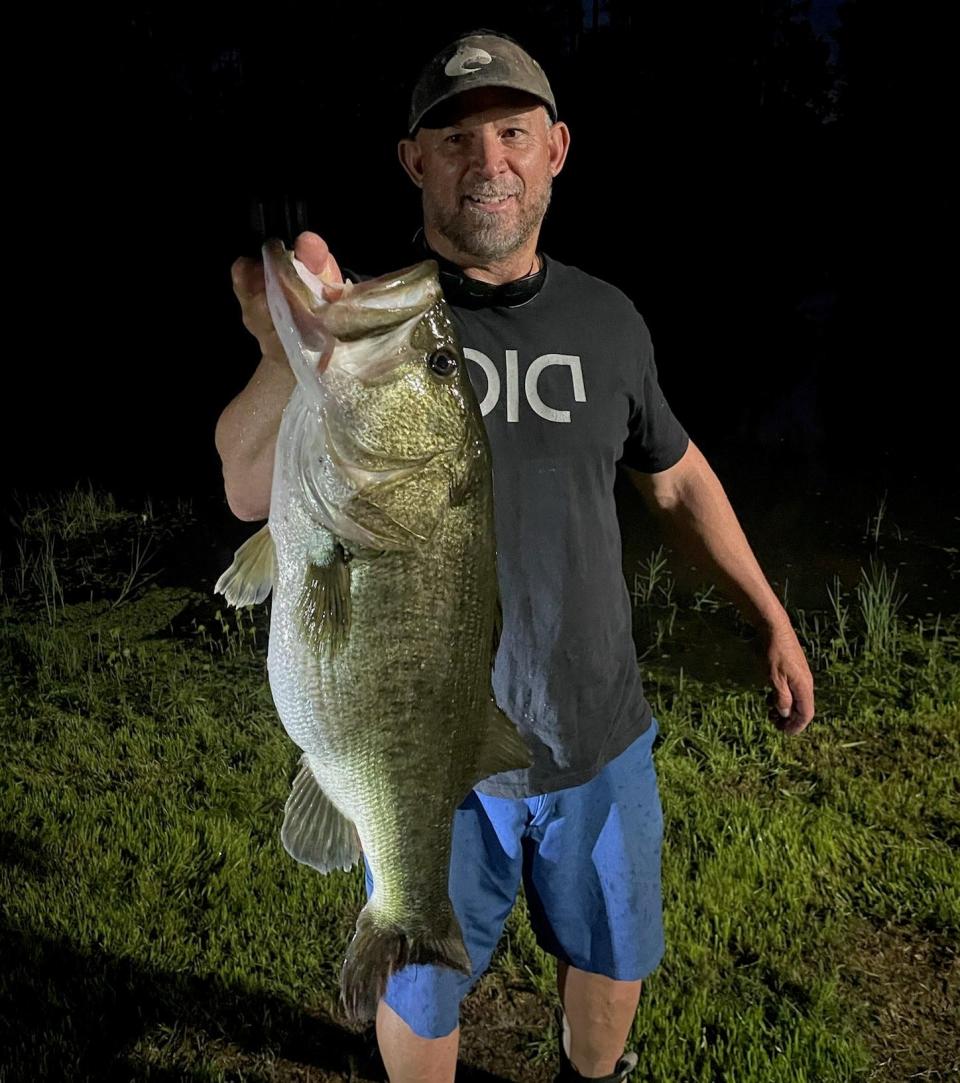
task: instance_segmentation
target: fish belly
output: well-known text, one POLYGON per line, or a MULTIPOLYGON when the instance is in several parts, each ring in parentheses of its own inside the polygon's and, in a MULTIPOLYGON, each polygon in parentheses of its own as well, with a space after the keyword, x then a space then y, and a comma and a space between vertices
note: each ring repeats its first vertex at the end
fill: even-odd
POLYGON ((351 620, 347 644, 333 655, 318 653, 304 637, 296 609, 310 551, 323 550, 313 526, 311 538, 303 530, 286 540, 277 537, 278 581, 275 585, 268 660, 271 688, 277 711, 290 738, 311 757, 319 783, 327 797, 355 826, 374 877, 376 908, 396 921, 411 920, 446 901, 452 814, 474 783, 489 700, 490 644, 491 584, 483 560, 493 566, 492 554, 477 552, 479 540, 451 513, 427 553, 395 552, 350 563, 351 620))

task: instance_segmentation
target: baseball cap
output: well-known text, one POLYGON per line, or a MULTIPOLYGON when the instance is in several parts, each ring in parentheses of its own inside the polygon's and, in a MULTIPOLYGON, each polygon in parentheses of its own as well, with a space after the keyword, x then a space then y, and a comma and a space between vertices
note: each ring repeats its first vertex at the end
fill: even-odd
POLYGON ((526 92, 541 100, 547 108, 552 120, 557 121, 557 112, 554 97, 546 76, 539 64, 516 42, 493 31, 484 29, 462 35, 439 51, 423 69, 413 90, 408 120, 408 131, 412 135, 420 125, 426 114, 437 105, 462 92, 481 87, 499 86, 526 92))

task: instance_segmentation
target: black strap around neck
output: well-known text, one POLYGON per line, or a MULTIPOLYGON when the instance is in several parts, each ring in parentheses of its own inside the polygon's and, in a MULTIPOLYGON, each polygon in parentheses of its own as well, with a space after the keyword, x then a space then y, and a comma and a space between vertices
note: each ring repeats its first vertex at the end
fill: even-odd
POLYGON ((431 249, 426 240, 422 226, 413 237, 413 246, 419 259, 431 258, 438 262, 440 282, 446 300, 451 304, 472 309, 491 307, 518 307, 532 300, 541 290, 546 280, 547 272, 547 258, 540 252, 540 269, 514 281, 501 284, 488 283, 466 276, 460 267, 431 249))

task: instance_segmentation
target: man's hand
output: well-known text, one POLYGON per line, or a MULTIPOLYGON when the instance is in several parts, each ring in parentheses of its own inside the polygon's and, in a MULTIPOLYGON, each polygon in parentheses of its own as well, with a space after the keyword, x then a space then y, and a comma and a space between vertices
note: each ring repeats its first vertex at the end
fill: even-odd
POLYGON ((795 632, 789 624, 783 624, 765 634, 764 652, 768 675, 772 690, 768 695, 769 715, 775 726, 787 735, 792 735, 802 732, 814 717, 814 693, 813 678, 803 651, 795 632))
MULTIPOLYGON (((234 291, 241 306, 244 326, 259 342, 263 356, 286 365, 284 351, 274 328, 267 304, 263 267, 260 261, 241 256, 232 264, 231 273, 234 291)), ((325 300, 334 300, 341 294, 334 284, 343 281, 341 272, 325 241, 316 233, 304 232, 297 237, 294 250, 296 256, 310 271, 334 285, 323 289, 325 300)))
MULTIPOLYGON (((238 518, 250 521, 267 518, 269 511, 276 441, 282 415, 295 384, 295 378, 274 328, 267 304, 263 267, 259 260, 240 258, 230 267, 234 289, 241 306, 244 325, 258 340, 263 356, 246 386, 223 410, 216 425, 215 441, 223 466, 225 492, 229 505, 238 518)), ((334 284, 323 292, 327 300, 332 300, 343 291, 335 284, 343 280, 340 269, 324 241, 317 234, 306 232, 297 236, 294 253, 313 273, 334 284)))
POLYGON ((338 264, 332 255, 326 243, 318 234, 307 231, 298 235, 295 242, 294 252, 297 259, 311 271, 326 282, 333 284, 330 288, 324 288, 323 295, 327 301, 338 299, 342 291, 336 288, 335 283, 343 283, 343 277, 338 264))

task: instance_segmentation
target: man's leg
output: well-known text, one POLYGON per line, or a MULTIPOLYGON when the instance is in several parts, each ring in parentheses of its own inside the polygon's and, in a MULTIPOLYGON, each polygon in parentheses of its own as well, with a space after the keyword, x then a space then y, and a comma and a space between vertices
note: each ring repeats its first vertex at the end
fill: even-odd
POLYGON ((660 866, 663 820, 651 750, 659 728, 654 718, 649 729, 588 783, 546 794, 526 833, 523 877, 531 924, 540 948, 558 958, 557 986, 569 1032, 565 1050, 575 1072, 586 1077, 603 1078, 617 1071, 628 1074, 638 1057, 623 1052, 637 1009, 643 981, 633 975, 648 976, 664 954, 660 866))
MULTIPOLYGON (((381 1055, 391 1083, 453 1083, 459 1044, 459 1006, 463 997, 487 968, 518 890, 521 872, 520 836, 525 822, 526 806, 519 800, 490 797, 471 791, 454 813, 448 886, 451 899, 474 970, 469 977, 447 966, 412 964, 392 974, 377 1009, 376 1033, 381 1055)), ((374 885, 369 862, 364 854, 365 882, 368 899, 372 896, 374 885)))
POLYGON ((418 1036, 382 998, 378 1005, 376 1024, 377 1041, 390 1083, 454 1083, 460 1032, 459 1025, 447 1036, 431 1039, 418 1036))
POLYGON ((567 1052, 570 1062, 579 1074, 588 1077, 603 1077, 612 1074, 624 1050, 636 1013, 643 981, 619 981, 573 967, 557 959, 557 985, 560 998, 570 1031, 567 1052))

